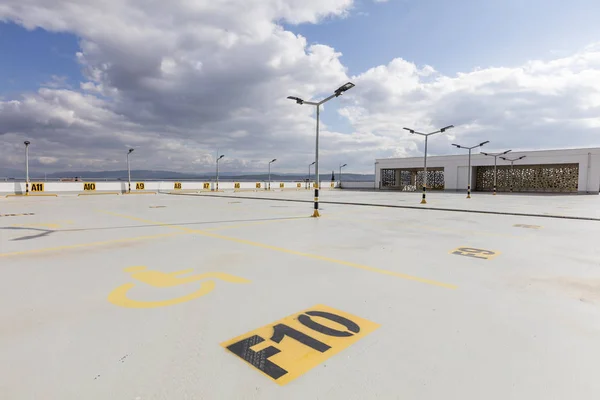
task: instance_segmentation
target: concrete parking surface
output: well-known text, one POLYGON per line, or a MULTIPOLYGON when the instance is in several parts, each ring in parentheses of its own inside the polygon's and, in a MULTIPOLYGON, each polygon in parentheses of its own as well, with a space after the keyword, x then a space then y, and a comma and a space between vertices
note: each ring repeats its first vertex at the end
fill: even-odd
POLYGON ((430 193, 427 206, 419 206, 419 193, 322 191, 321 218, 312 218, 312 191, 172 195, 146 195, 0 199, 0 356, 0 399, 535 399, 600 399, 598 364, 600 357, 600 223, 599 196, 546 196, 474 194, 469 201, 462 194, 430 193), (415 207, 425 209, 380 207, 376 204, 415 207))

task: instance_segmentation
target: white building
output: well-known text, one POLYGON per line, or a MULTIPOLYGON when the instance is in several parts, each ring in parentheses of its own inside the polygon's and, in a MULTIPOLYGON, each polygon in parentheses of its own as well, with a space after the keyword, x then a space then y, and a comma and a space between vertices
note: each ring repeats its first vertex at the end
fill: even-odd
MULTIPOLYGON (((512 191, 531 192, 574 193, 591 193, 598 194, 600 190, 600 148, 585 148, 583 149, 572 149, 518 152, 510 152, 505 157, 510 159, 525 158, 515 161, 513 169, 510 162, 497 158, 497 191, 512 191)), ((402 190, 406 191, 421 190, 423 175, 423 157, 412 157, 410 158, 400 158, 378 159, 375 164, 375 187, 384 190, 402 190)), ((468 151, 456 149, 461 154, 445 156, 429 156, 427 160, 428 178, 428 190, 466 191, 468 178, 468 151)), ((492 191, 494 182, 494 157, 480 154, 481 148, 474 150, 471 156, 471 186, 473 191, 492 191)))

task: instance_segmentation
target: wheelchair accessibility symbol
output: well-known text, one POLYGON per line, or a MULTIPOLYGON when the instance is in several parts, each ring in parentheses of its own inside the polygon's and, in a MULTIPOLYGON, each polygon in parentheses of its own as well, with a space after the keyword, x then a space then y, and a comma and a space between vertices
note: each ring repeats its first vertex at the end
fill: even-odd
POLYGON ((158 288, 170 288, 195 282, 200 284, 199 289, 186 295, 172 299, 156 301, 141 301, 132 299, 127 296, 128 291, 132 289, 136 284, 134 283, 129 283, 119 286, 109 294, 108 301, 118 306, 132 308, 152 308, 169 306, 189 301, 203 296, 214 290, 216 279, 231 283, 249 283, 250 281, 246 279, 225 273, 213 272, 187 276, 182 276, 194 271, 190 269, 166 273, 159 271, 147 270, 147 266, 134 266, 123 269, 130 274, 133 279, 148 285, 158 288))

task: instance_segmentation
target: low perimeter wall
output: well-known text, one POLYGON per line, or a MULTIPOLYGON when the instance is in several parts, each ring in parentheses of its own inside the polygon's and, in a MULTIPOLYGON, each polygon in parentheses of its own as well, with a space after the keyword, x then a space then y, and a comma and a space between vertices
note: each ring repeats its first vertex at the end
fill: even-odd
MULTIPOLYGON (((128 191, 128 182, 118 181, 84 182, 54 182, 32 181, 29 184, 29 193, 34 194, 38 193, 59 194, 106 194, 111 193, 120 194, 128 191)), ((131 192, 165 192, 169 193, 213 191, 217 190, 216 182, 188 181, 131 181, 131 192)), ((219 182, 218 191, 264 191, 269 189, 269 183, 264 181, 255 182, 219 182)), ((26 194, 26 182, 0 182, 0 194, 26 194)), ((305 190, 309 189, 306 182, 289 182, 271 181, 270 190, 305 190)), ((338 187, 338 182, 321 182, 321 189, 332 189, 338 187)))

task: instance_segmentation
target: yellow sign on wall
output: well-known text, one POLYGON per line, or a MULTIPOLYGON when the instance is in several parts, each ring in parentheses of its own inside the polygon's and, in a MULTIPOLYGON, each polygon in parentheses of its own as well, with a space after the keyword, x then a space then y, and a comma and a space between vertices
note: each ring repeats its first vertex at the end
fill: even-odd
POLYGON ((240 184, 241 183, 237 182, 235 183, 234 184, 234 188, 236 189, 240 189, 240 184))
POLYGON ((35 192, 44 192, 44 183, 30 183, 31 187, 30 191, 35 192))
POLYGON ((210 189, 210 183, 206 182, 204 183, 203 184, 203 189, 210 189))
POLYGON ((335 186, 335 184, 336 183, 332 182, 331 181, 330 188, 334 188, 335 186))
POLYGON ((280 188, 284 188, 285 184, 284 186, 284 183, 280 183, 279 186, 280 188))
POLYGON ((96 184, 94 183, 84 183, 83 186, 83 190, 86 191, 95 191, 96 189, 96 184))
POLYGON ((285 385, 323 362, 332 356, 340 352, 378 328, 380 325, 367 320, 324 305, 319 305, 292 315, 220 344, 222 346, 280 385, 285 385))
POLYGON ((137 183, 136 184, 136 190, 144 190, 145 188, 145 184, 143 182, 139 182, 137 183))
POLYGON ((301 188, 301 183, 297 183, 297 188, 301 188))
POLYGON ((256 183, 256 188, 259 189, 261 188, 261 183, 256 183))
POLYGON ((177 190, 181 190, 182 188, 182 183, 180 182, 175 182, 174 185, 174 189, 177 190))

